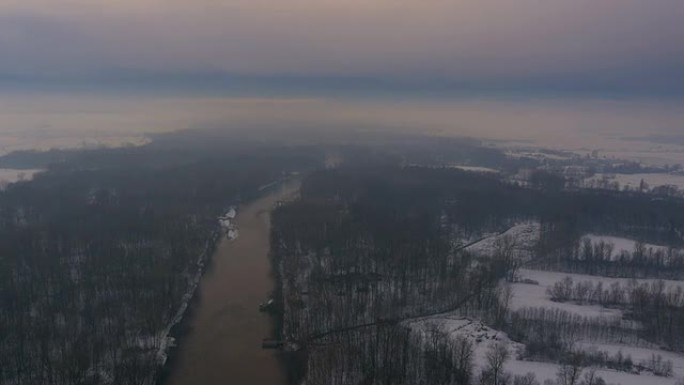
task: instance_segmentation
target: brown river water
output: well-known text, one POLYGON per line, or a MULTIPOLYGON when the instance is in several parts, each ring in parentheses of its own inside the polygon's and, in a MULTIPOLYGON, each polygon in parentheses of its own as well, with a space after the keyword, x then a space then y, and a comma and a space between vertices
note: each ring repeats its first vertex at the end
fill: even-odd
POLYGON ((277 202, 292 196, 298 190, 298 183, 292 182, 264 197, 240 207, 236 219, 240 236, 232 242, 224 238, 218 245, 210 266, 203 277, 187 323, 189 330, 179 340, 170 372, 165 383, 171 385, 278 385, 286 382, 284 369, 275 351, 261 349, 262 339, 271 337, 273 332, 273 322, 267 314, 259 312, 258 305, 265 300, 276 284, 270 274, 271 270, 269 259, 270 212, 277 202))

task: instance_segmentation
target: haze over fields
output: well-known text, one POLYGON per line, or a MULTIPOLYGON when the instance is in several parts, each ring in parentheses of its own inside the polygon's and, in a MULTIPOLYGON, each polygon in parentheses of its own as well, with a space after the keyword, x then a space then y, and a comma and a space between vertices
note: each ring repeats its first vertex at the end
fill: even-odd
POLYGON ((658 164, 684 163, 684 137, 679 130, 684 119, 684 109, 677 101, 578 99, 503 99, 491 98, 391 99, 383 98, 363 99, 302 96, 253 97, 227 96, 176 96, 67 93, 38 93, 0 94, 0 115, 4 118, 0 127, 0 152, 5 153, 15 149, 61 147, 91 147, 146 143, 149 134, 178 130, 219 127, 227 132, 245 134, 245 127, 255 128, 250 134, 258 137, 266 132, 280 134, 293 138, 319 140, 331 135, 362 132, 423 134, 458 137, 462 136, 515 142, 509 145, 542 147, 587 152, 598 150, 607 155, 658 164))
POLYGON ((224 385, 228 383, 268 385, 638 385, 684 385, 684 15, 684 0, 0 0, 0 385, 224 385))
POLYGON ((330 130, 349 130, 351 125, 457 136, 471 136, 532 142, 555 147, 634 150, 634 144, 615 139, 680 134, 684 111, 681 100, 684 83, 683 2, 676 0, 647 2, 640 0, 570 0, 542 2, 532 0, 398 1, 327 1, 299 0, 163 1, 157 0, 92 2, 81 0, 7 0, 0 4, 0 117, 1 152, 18 147, 40 147, 66 144, 137 143, 145 133, 209 126, 273 125, 309 123, 330 130))

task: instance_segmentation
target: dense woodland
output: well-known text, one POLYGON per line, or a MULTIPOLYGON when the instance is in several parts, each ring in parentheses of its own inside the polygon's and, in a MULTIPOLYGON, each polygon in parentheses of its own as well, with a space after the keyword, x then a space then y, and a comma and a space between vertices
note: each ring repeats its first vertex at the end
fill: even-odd
POLYGON ((0 164, 48 167, 48 171, 37 176, 33 181, 14 184, 0 194, 0 384, 153 384, 158 371, 164 334, 190 288, 200 260, 207 259, 217 238, 218 217, 230 206, 257 196, 262 186, 315 166, 321 162, 320 156, 309 148, 291 148, 252 143, 233 143, 223 139, 207 138, 190 141, 182 133, 161 138, 151 145, 137 148, 19 153, 0 160, 0 164))
POLYGON ((509 285, 519 267, 626 278, 683 279, 684 255, 675 248, 684 245, 684 200, 635 191, 579 190, 538 159, 509 159, 501 152, 470 140, 388 137, 321 147, 229 141, 210 132, 204 136, 184 132, 159 137, 144 147, 72 151, 20 152, 0 158, 0 167, 47 168, 32 181, 10 185, 0 196, 0 384, 152 384, 156 379, 165 335, 199 268, 198 261, 206 260, 217 238, 217 217, 229 206, 257 197, 267 185, 298 172, 303 178, 299 199, 280 205, 272 214, 271 257, 280 284, 277 299, 281 339, 305 361, 297 376, 313 384, 372 384, 535 385, 534 377, 506 375, 502 365, 512 353, 494 344, 481 371, 474 370, 474 347, 467 339, 447 340, 439 329, 416 334, 405 321, 452 312, 481 322, 526 345, 525 357, 562 364, 558 383, 565 385, 600 385, 601 381, 578 369, 593 364, 625 371, 640 370, 667 377, 669 364, 655 358, 650 362, 633 362, 624 357, 580 353, 569 341, 578 337, 663 346, 676 351, 684 345, 684 295, 657 285, 599 286, 591 283, 560 281, 549 290, 552 301, 590 304, 624 310, 625 320, 594 319, 542 308, 509 309, 509 285), (521 222, 539 223, 540 235, 528 254, 520 257, 513 239, 505 238, 485 255, 469 252, 469 246, 486 236, 502 232, 521 222), (581 237, 588 233, 610 234, 638 239, 634 252, 616 252, 610 244, 588 243, 581 237), (468 172, 451 167, 455 164, 488 166, 502 170, 501 174, 468 172), (525 168, 537 168, 524 183, 510 176, 525 168), (344 160, 340 167, 314 171, 322 165, 335 158, 344 160), (655 249, 644 246, 649 243, 675 246, 655 249))
POLYGON ((684 226, 684 200, 662 199, 646 193, 568 190, 555 183, 531 183, 523 187, 492 174, 472 173, 449 168, 413 166, 405 162, 394 165, 384 163, 361 167, 354 161, 337 169, 317 172, 304 179, 300 199, 278 208, 273 215, 273 261, 282 284, 282 338, 308 354, 308 367, 300 375, 315 384, 535 384, 534 378, 506 376, 499 363, 509 354, 491 349, 492 361, 485 374, 472 371, 472 347, 465 341, 449 343, 436 330, 433 338, 416 337, 401 320, 455 311, 464 316, 482 320, 528 346, 524 355, 562 364, 558 384, 601 384, 589 371, 583 378, 581 367, 596 364, 625 371, 642 370, 666 377, 671 369, 654 356, 653 362, 631 363, 620 357, 594 356, 578 353, 570 341, 582 336, 598 340, 656 344, 681 349, 684 333, 684 303, 680 292, 669 292, 656 284, 650 286, 610 287, 562 286, 555 301, 586 301, 604 306, 621 306, 631 319, 614 321, 591 319, 542 308, 507 309, 506 281, 515 279, 514 271, 522 265, 589 274, 610 271, 620 277, 662 277, 682 278, 681 258, 677 252, 657 252, 643 248, 627 255, 608 256, 608 245, 585 245, 581 235, 591 232, 636 237, 639 241, 681 245, 684 226), (515 223, 535 221, 541 224, 540 240, 526 260, 515 259, 511 244, 501 244, 489 255, 471 255, 465 247, 486 234, 503 231, 515 223))
MULTIPOLYGON (((505 254, 495 256, 488 262, 473 268, 471 256, 463 251, 463 245, 453 241, 454 227, 444 211, 445 199, 469 194, 471 188, 450 177, 455 172, 431 169, 368 168, 319 172, 306 179, 301 189, 301 199, 279 208, 273 215, 273 262, 279 266, 284 298, 283 334, 286 339, 309 348, 308 382, 317 383, 442 383, 436 377, 445 370, 435 372, 436 362, 424 362, 422 348, 409 340, 416 338, 398 324, 402 320, 423 315, 437 314, 463 308, 497 322, 503 313, 499 308, 496 284, 510 268, 511 259, 505 254)), ((482 179, 463 172, 456 174, 484 185, 499 185, 496 180, 482 179)), ((485 224, 494 227, 506 218, 497 214, 494 208, 485 224)), ((464 371, 458 378, 470 376, 464 371)), ((445 347, 437 346, 434 354, 445 347)))

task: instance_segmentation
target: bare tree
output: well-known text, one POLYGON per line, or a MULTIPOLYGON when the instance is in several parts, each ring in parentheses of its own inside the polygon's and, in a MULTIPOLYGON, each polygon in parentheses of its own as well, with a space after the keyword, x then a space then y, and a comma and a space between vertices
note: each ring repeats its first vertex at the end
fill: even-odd
POLYGON ((510 354, 506 343, 502 342, 496 342, 491 344, 486 354, 487 366, 482 372, 480 382, 483 385, 504 385, 506 376, 504 372, 504 365, 510 354))

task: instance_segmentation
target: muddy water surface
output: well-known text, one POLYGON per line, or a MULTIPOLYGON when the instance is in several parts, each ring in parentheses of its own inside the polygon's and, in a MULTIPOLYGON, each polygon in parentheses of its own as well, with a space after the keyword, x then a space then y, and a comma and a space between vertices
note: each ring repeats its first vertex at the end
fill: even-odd
POLYGON ((175 385, 278 385, 285 384, 284 370, 274 351, 261 349, 261 340, 271 336, 273 327, 271 318, 258 311, 258 306, 273 289, 275 284, 270 275, 269 248, 270 212, 277 202, 292 196, 299 187, 297 183, 292 182, 260 199, 240 207, 236 220, 239 230, 239 237, 234 241, 222 240, 215 251, 211 265, 201 281, 197 299, 188 318, 189 332, 181 337, 166 384, 175 385))

